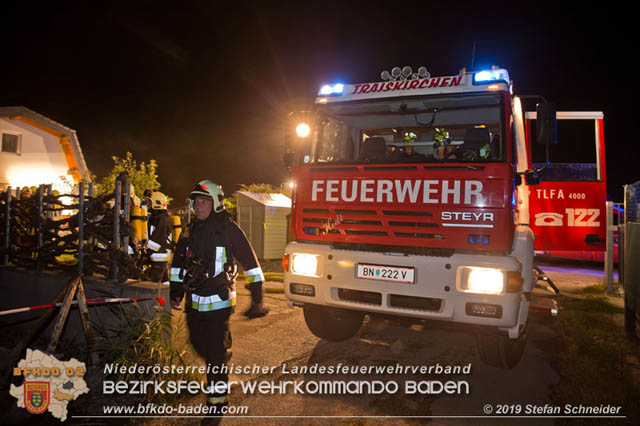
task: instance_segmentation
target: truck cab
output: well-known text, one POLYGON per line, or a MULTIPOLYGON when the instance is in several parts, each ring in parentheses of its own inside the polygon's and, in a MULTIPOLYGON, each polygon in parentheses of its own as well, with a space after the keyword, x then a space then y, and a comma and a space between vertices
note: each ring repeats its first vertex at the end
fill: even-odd
MULTIPOLYGON (((283 259, 285 294, 292 305, 302 307, 307 325, 316 336, 332 341, 348 339, 358 331, 366 314, 382 314, 450 322, 475 330, 481 359, 492 365, 510 369, 518 363, 524 349, 531 292, 536 280, 533 271, 534 237, 529 222, 529 186, 539 183, 525 145, 525 118, 520 99, 512 94, 513 88, 507 70, 497 69, 433 78, 422 68, 419 73, 382 73, 383 82, 327 85, 321 88, 312 110, 290 114, 285 141, 285 162, 291 170, 294 184, 291 224, 291 239, 283 259)), ((542 104, 539 121, 544 136, 554 124, 542 104)))

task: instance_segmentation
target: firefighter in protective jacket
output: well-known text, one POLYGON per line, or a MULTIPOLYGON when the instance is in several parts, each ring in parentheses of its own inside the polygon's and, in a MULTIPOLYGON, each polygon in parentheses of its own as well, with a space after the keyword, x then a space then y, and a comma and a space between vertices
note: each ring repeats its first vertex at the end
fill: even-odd
POLYGON ((169 284, 169 278, 167 270, 167 264, 171 255, 170 248, 172 227, 171 220, 167 212, 168 202, 167 196, 159 191, 156 191, 151 194, 151 214, 149 220, 149 239, 146 246, 148 252, 150 256, 151 266, 148 271, 149 279, 155 282, 161 281, 164 284, 169 284))
MULTIPOLYGON (((229 328, 229 319, 236 302, 235 276, 237 271, 235 261, 239 262, 244 268, 252 299, 252 307, 244 314, 251 318, 262 316, 268 312, 262 303, 262 284, 264 277, 254 251, 242 230, 231 220, 231 216, 224 208, 222 187, 208 180, 203 180, 197 184, 189 195, 196 218, 179 240, 171 267, 171 305, 177 309, 186 293, 185 307, 191 343, 198 353, 212 366, 221 366, 227 362, 231 345, 231 336, 229 328)), ((216 373, 208 373, 207 404, 222 406, 227 404, 228 396, 226 368, 215 368, 216 373)))

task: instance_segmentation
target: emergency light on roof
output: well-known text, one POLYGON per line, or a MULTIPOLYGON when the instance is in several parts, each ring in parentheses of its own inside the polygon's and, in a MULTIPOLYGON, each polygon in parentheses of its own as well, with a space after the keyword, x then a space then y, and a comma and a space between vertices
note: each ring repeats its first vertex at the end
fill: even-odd
POLYGON ((497 82, 502 82, 509 83, 509 79, 508 72, 504 69, 494 69, 490 70, 486 70, 480 71, 475 73, 473 77, 473 85, 482 84, 487 84, 497 82))
POLYGON ((385 70, 381 74, 381 79, 384 81, 409 80, 429 78, 430 74, 424 66, 419 67, 418 72, 415 74, 410 66, 406 66, 401 69, 400 67, 394 67, 390 72, 385 70))
POLYGON ((343 91, 344 87, 344 85, 339 83, 338 84, 330 85, 326 85, 322 86, 319 92, 319 95, 324 96, 341 95, 343 91))

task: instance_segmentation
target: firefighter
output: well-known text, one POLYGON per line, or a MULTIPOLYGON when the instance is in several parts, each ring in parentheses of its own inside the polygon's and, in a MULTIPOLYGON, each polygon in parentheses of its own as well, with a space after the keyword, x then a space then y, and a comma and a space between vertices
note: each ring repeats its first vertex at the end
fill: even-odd
POLYGON ((158 282, 169 285, 168 267, 168 262, 171 255, 170 249, 172 232, 172 223, 167 211, 168 203, 167 196, 161 192, 156 191, 151 194, 150 200, 151 204, 151 213, 149 221, 149 239, 146 245, 147 252, 150 256, 151 266, 148 271, 148 276, 151 281, 158 282))
POLYGON ((146 218, 147 232, 149 235, 150 231, 150 219, 152 208, 152 201, 151 196, 153 191, 150 189, 146 189, 143 193, 143 198, 140 204, 141 208, 145 209, 146 213, 146 218))
MULTIPOLYGON (((230 357, 231 338, 229 320, 236 303, 235 278, 237 274, 236 259, 244 268, 253 304, 244 314, 250 318, 265 316, 268 311, 262 304, 262 284, 264 277, 255 253, 244 233, 225 210, 222 187, 208 180, 203 180, 196 184, 189 197, 196 216, 179 240, 171 267, 171 305, 177 310, 186 292, 185 308, 191 344, 211 367, 207 376, 207 405, 216 407, 215 415, 220 415, 220 408, 228 404, 228 396, 226 364, 230 357)), ((219 421, 219 417, 206 419, 212 423, 219 421)))
POLYGON ((436 151, 435 158, 439 160, 444 160, 449 158, 453 153, 456 148, 455 146, 451 145, 451 141, 450 136, 448 131, 443 128, 435 128, 435 132, 433 138, 433 147, 436 151))
POLYGON ((152 200, 151 201, 152 190, 148 189, 146 189, 143 194, 143 199, 140 205, 142 207, 146 207, 148 211, 152 209, 151 208, 152 200))

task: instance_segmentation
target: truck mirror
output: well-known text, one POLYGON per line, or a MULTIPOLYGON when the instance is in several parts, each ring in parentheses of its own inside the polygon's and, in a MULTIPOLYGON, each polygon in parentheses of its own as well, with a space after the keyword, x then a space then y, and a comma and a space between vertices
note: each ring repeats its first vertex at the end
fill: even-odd
POLYGON ((540 184, 541 181, 539 172, 536 170, 532 170, 525 174, 525 180, 528 186, 534 186, 540 184))
POLYGON ((541 180, 541 176, 540 173, 541 169, 535 169, 531 170, 527 170, 524 172, 518 172, 515 176, 515 186, 520 186, 523 181, 522 177, 524 176, 525 183, 529 186, 534 186, 540 184, 541 180))
POLYGON ((549 144, 557 144, 557 127, 556 110, 555 105, 544 100, 536 105, 537 120, 536 121, 536 134, 538 143, 547 145, 549 144))

